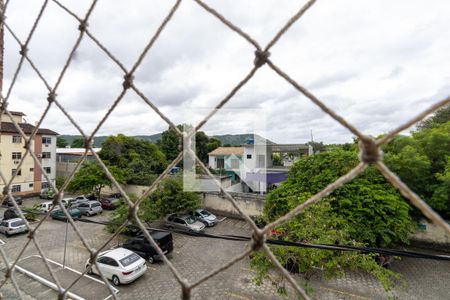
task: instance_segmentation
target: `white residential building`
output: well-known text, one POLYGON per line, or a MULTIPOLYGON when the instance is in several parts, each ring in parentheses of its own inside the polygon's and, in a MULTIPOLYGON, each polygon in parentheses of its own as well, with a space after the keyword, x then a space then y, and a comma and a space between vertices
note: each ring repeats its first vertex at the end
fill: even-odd
MULTIPOLYGON (((38 193, 45 187, 49 185, 42 173, 41 170, 30 155, 26 156, 19 170, 18 167, 19 163, 25 155, 25 142, 11 121, 8 115, 3 114, 0 133, 0 169, 8 182, 15 174, 11 187, 13 193, 19 195, 38 193)), ((54 182, 56 177, 56 139, 57 133, 49 129, 40 128, 31 142, 31 147, 43 166, 50 180, 54 182)), ((21 112, 15 112, 9 111, 23 132, 29 137, 36 127, 25 122, 23 118, 24 114, 21 112)), ((0 182, 1 189, 6 185, 2 182, 0 182)))

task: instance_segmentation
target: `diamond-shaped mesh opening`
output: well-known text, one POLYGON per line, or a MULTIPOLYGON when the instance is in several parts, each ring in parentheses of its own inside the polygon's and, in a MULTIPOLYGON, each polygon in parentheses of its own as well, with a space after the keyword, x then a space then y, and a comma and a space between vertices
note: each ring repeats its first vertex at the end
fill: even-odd
MULTIPOLYGON (((90 3, 84 11, 75 13, 64 3, 57 0, 43 2, 39 13, 26 40, 21 39, 23 34, 16 34, 13 26, 9 26, 8 19, 2 18, 6 34, 11 35, 21 48, 21 57, 9 86, 2 89, 2 99, 1 112, 5 113, 24 141, 25 152, 19 163, 19 167, 31 158, 47 180, 57 193, 56 202, 60 204, 66 188, 76 170, 72 174, 61 188, 57 189, 45 173, 41 162, 32 147, 32 142, 50 107, 60 110, 70 123, 77 128, 86 141, 86 150, 92 150, 92 138, 98 131, 128 93, 134 93, 182 137, 182 134, 168 117, 162 113, 152 99, 151 91, 142 92, 133 81, 134 75, 159 38, 166 38, 161 34, 175 16, 181 1, 174 1, 170 10, 146 42, 138 57, 130 60, 132 64, 122 62, 102 42, 101 38, 91 32, 89 23, 90 17, 96 8, 97 0, 90 3), (59 98, 58 91, 72 63, 76 60, 77 50, 84 39, 90 39, 122 72, 123 81, 108 110, 98 121, 92 133, 84 131, 64 104, 64 100, 59 98), (76 40, 63 62, 60 73, 48 79, 46 73, 41 71, 44 67, 29 54, 30 40, 39 28, 39 23, 45 16, 45 11, 49 5, 73 19, 77 24, 76 40), (33 132, 27 132, 16 122, 7 108, 10 94, 17 80, 21 75, 21 69, 24 64, 28 64, 40 79, 48 92, 46 107, 33 132)), ((281 69, 270 57, 270 51, 280 39, 314 4, 315 0, 307 1, 279 30, 266 45, 261 45, 253 38, 213 8, 200 0, 194 0, 198 7, 239 36, 254 48, 254 60, 248 62, 248 72, 236 81, 235 86, 222 96, 219 102, 212 104, 217 106, 212 110, 195 126, 195 130, 185 134, 185 140, 192 136, 226 104, 232 100, 234 96, 255 74, 262 67, 272 71, 315 104, 325 113, 352 132, 360 141, 360 164, 318 193, 285 215, 260 230, 248 215, 244 213, 230 194, 224 190, 205 165, 198 159, 198 164, 204 173, 208 174, 218 186, 221 192, 233 205, 249 225, 253 232, 252 239, 245 251, 229 261, 197 278, 185 278, 160 250, 137 216, 137 208, 168 174, 171 168, 183 159, 182 152, 153 183, 145 193, 133 203, 106 166, 93 150, 93 156, 115 187, 124 197, 129 209, 128 219, 120 226, 124 226, 130 221, 134 221, 141 229, 149 241, 158 251, 167 267, 175 277, 181 289, 181 298, 189 300, 192 289, 205 282, 258 249, 264 251, 279 271, 302 297, 309 299, 305 292, 275 257, 265 242, 266 235, 273 228, 286 222, 360 174, 370 164, 374 164, 386 178, 428 218, 450 233, 450 226, 418 196, 384 165, 379 151, 381 146, 387 143, 401 131, 411 126, 439 108, 450 103, 450 98, 445 98, 378 140, 373 139, 363 134, 354 126, 327 106, 317 97, 281 69)), ((32 229, 27 222, 29 231, 28 240, 11 258, 1 245, 0 250, 5 265, 6 275, 0 282, 0 288, 8 282, 12 283, 19 297, 24 298, 15 278, 20 261, 31 246, 35 247, 49 275, 56 286, 60 297, 70 297, 71 290, 87 271, 79 275, 70 285, 63 288, 48 259, 47 254, 40 245, 40 228, 52 209, 32 229)), ((68 221, 71 231, 79 240, 79 246, 86 251, 94 264, 97 255, 111 243, 120 230, 100 244, 94 246, 84 235, 80 227, 67 212, 64 205, 60 205, 68 221)), ((3 194, 11 199, 15 208, 20 209, 12 196, 11 180, 6 180, 5 174, 0 175, 5 186, 3 194)), ((113 298, 117 298, 115 291, 103 274, 99 274, 113 298)), ((8 15, 8 0, 2 8, 2 15, 8 15)), ((78 165, 84 161, 85 155, 78 165)))

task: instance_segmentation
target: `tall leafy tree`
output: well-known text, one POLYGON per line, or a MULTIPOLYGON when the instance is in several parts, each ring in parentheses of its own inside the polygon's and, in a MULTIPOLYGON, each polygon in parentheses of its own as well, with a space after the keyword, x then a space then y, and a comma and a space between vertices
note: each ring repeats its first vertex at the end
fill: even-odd
POLYGON ((432 116, 423 121, 418 124, 418 127, 420 130, 433 128, 442 124, 446 123, 450 121, 450 105, 448 105, 440 109, 432 116))
MULTIPOLYGON (((85 162, 81 167, 72 180, 68 186, 67 190, 71 192, 80 192, 88 194, 92 193, 99 197, 102 189, 107 186, 111 187, 112 183, 110 179, 106 175, 99 165, 95 162, 85 162)), ((120 183, 124 183, 124 171, 114 166, 108 166, 109 171, 110 171, 116 180, 120 183)))
POLYGON ((85 143, 84 139, 80 138, 77 138, 72 141, 71 148, 83 148, 85 147, 85 143))
MULTIPOLYGON (((176 134, 175 130, 169 127, 167 130, 162 133, 161 138, 158 142, 158 145, 161 149, 165 155, 168 161, 172 161, 177 157, 181 150, 180 143, 180 137, 176 134)), ((177 125, 177 128, 183 131, 183 125, 177 125)))
POLYGON ((207 135, 202 131, 196 132, 195 139, 196 153, 198 157, 202 162, 207 163, 208 159, 208 147, 209 139, 207 135))
POLYGON ((62 137, 57 137, 57 147, 60 148, 65 148, 68 144, 67 140, 62 137))
MULTIPOLYGON (((402 197, 384 178, 375 168, 369 167, 364 173, 312 206, 288 222, 276 228, 280 239, 288 241, 300 241, 314 243, 379 246, 388 246, 401 242, 407 242, 414 225, 409 214, 410 206, 402 197)), ((291 169, 287 180, 278 188, 269 193, 264 206, 264 220, 269 223, 284 215, 352 169, 358 162, 356 150, 347 151, 336 148, 333 150, 305 158, 295 163, 291 169)), ((314 273, 317 268, 323 269, 327 277, 343 274, 347 268, 364 270, 371 273, 383 283, 386 289, 391 288, 396 274, 380 266, 375 259, 376 255, 351 252, 335 252, 304 248, 271 246, 272 251, 282 264, 292 271, 303 273, 308 277, 314 273)), ((252 260, 252 265, 257 271, 257 282, 267 277, 268 273, 273 266, 263 253, 257 253, 252 260)), ((276 279, 275 284, 282 287, 276 279)))
MULTIPOLYGON (((152 222, 171 213, 183 212, 190 209, 195 209, 199 207, 201 200, 199 194, 192 192, 185 192, 183 189, 183 182, 181 176, 172 176, 167 178, 166 178, 160 183, 155 191, 148 198, 143 201, 139 207, 138 215, 141 220, 145 222, 152 222)), ((122 224, 126 219, 128 215, 128 208, 126 204, 124 204, 114 211, 111 218, 113 224, 109 226, 109 230, 113 231, 118 227, 117 224, 122 224)))
POLYGON ((207 151, 208 153, 211 152, 222 145, 221 141, 219 139, 212 137, 211 139, 210 137, 207 146, 207 151))
MULTIPOLYGON (((448 162, 448 158, 450 155, 450 121, 443 123, 437 121, 428 126, 422 126, 420 130, 413 132, 411 137, 401 136, 397 137, 384 147, 385 157, 386 164, 414 191, 445 217, 450 217, 449 195, 444 180, 448 162)), ((442 121, 443 117, 437 119, 442 121)))
POLYGON ((167 162, 164 154, 156 145, 151 142, 119 134, 120 135, 108 137, 102 144, 102 149, 99 153, 100 158, 108 164, 124 170, 125 174, 125 182, 129 184, 135 184, 146 185, 151 184, 158 174, 162 173, 167 166, 167 162))

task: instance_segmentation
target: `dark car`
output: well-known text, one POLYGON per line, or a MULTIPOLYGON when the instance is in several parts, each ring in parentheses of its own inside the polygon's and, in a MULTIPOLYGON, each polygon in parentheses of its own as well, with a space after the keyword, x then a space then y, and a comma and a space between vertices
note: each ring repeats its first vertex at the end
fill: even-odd
POLYGON ((121 202, 121 200, 117 198, 105 198, 107 199, 102 199, 100 200, 101 206, 104 209, 109 210, 113 210, 120 206, 121 202))
MULTIPOLYGON (((142 234, 126 241, 121 247, 125 248, 134 252, 146 260, 150 263, 152 263, 156 260, 162 260, 161 256, 158 254, 156 250, 145 237, 143 234, 142 234)), ((150 235, 155 241, 159 247, 166 256, 170 254, 173 250, 173 240, 172 235, 170 232, 155 230, 149 231, 150 235)))
MULTIPOLYGON (((52 211, 51 215, 52 219, 61 220, 66 221, 67 217, 66 216, 61 209, 57 209, 53 211, 52 211)), ((78 219, 82 217, 82 214, 80 210, 76 208, 70 208, 69 207, 68 212, 73 219, 78 219)))
POLYGON ((118 193, 115 193, 111 194, 106 198, 111 199, 119 199, 123 198, 122 194, 118 193))
MULTIPOLYGON (((20 218, 20 217, 19 213, 15 207, 11 207, 13 208, 8 208, 4 213, 3 219, 6 220, 16 218, 20 218)), ((23 214, 26 219, 27 217, 28 213, 24 211, 22 211, 22 215, 23 214)))
MULTIPOLYGON (((13 206, 13 204, 12 200, 8 197, 7 197, 3 200, 2 205, 5 206, 13 206)), ((14 199, 18 205, 22 205, 22 198, 18 196, 14 196, 14 199)))

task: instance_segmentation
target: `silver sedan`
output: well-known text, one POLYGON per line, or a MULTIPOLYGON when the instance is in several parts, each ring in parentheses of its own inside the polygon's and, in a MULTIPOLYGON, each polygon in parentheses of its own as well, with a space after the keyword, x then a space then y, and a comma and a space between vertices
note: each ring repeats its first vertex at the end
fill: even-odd
POLYGON ((172 214, 168 216, 167 215, 165 222, 165 226, 170 229, 172 229, 171 228, 184 230, 194 232, 200 232, 204 230, 205 226, 202 222, 197 221, 194 217, 188 215, 180 216, 175 215, 177 214, 172 214))

